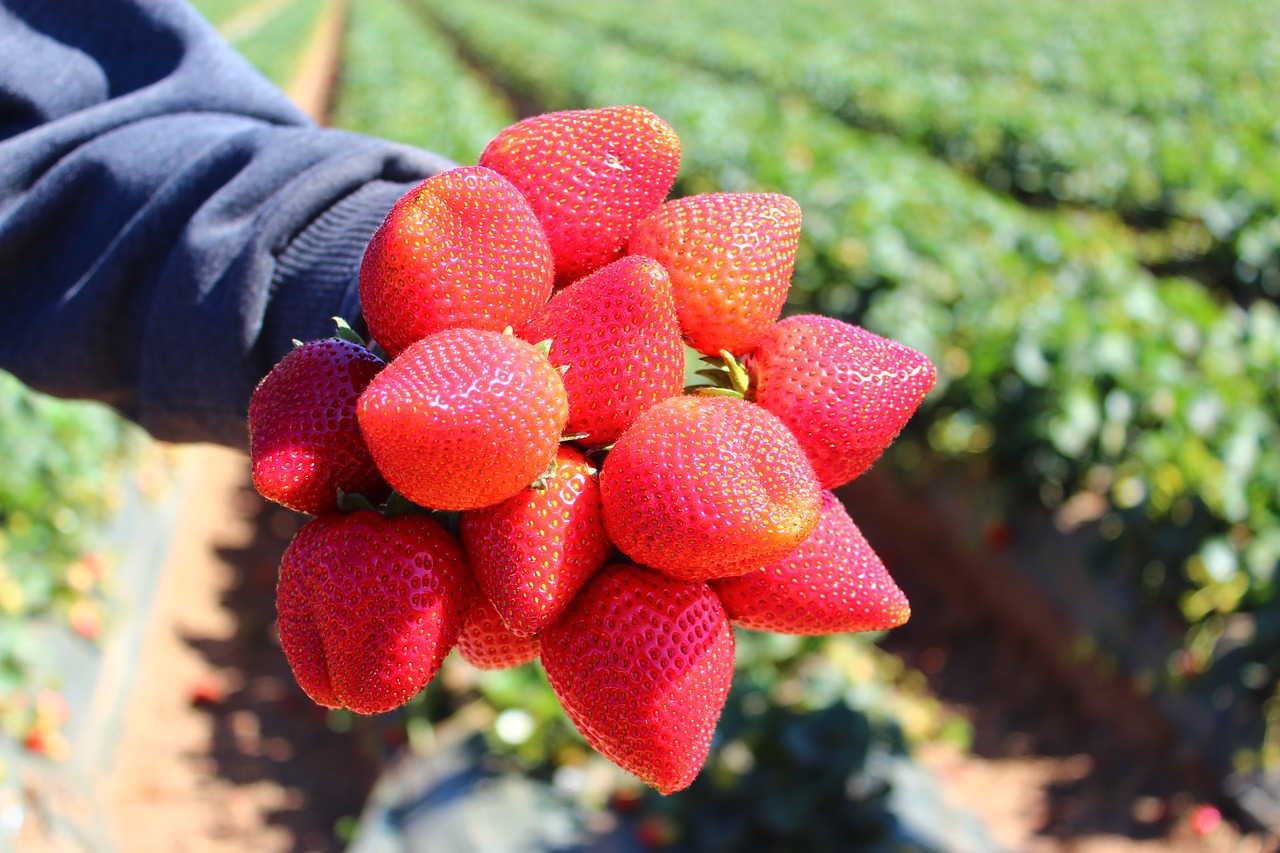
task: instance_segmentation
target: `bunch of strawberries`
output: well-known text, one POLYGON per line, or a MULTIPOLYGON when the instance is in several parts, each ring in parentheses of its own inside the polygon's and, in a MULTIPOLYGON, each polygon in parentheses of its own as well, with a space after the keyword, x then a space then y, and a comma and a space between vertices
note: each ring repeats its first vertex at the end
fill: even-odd
POLYGON ((310 516, 282 556, 277 595, 279 638, 299 684, 318 704, 372 715, 405 703, 428 683, 453 648, 478 668, 505 668, 538 659, 569 717, 593 748, 664 794, 685 788, 700 770, 732 679, 735 626, 800 635, 886 629, 909 618, 908 602, 831 491, 864 471, 895 437, 935 382, 935 368, 921 353, 852 325, 812 314, 779 320, 792 274, 802 217, 796 201, 774 193, 715 193, 666 200, 679 166, 680 143, 670 126, 642 107, 612 107, 541 114, 505 128, 484 150, 478 164, 435 174, 400 199, 369 243, 360 270, 360 298, 372 345, 344 326, 336 338, 301 343, 261 381, 251 401, 249 420, 254 484, 265 497, 310 516), (700 381, 686 388, 686 353, 701 360, 700 381))

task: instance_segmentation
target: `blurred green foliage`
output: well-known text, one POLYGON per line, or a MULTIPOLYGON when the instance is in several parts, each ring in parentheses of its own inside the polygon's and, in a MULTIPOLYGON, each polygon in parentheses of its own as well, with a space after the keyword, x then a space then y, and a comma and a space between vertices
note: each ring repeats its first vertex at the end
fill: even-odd
MULTIPOLYGON (((1206 652, 1189 672, 1182 657, 1167 676, 1193 675, 1210 665, 1230 614, 1248 613, 1250 660, 1266 673, 1247 693, 1273 692, 1280 667, 1268 629, 1279 606, 1274 575, 1280 538, 1280 313, 1269 299, 1243 305, 1194 280, 1156 275, 1144 266, 1140 239, 1118 220, 1061 206, 1029 207, 1015 194, 999 192, 908 139, 855 126, 805 86, 763 86, 766 75, 704 61, 704 52, 745 32, 776 45, 774 29, 740 10, 736 31, 696 27, 708 3, 682 6, 680 33, 667 33, 660 13, 622 29, 598 6, 548 0, 533 4, 486 0, 466 4, 405 0, 429 8, 443 27, 519 99, 550 109, 617 103, 642 103, 672 123, 684 143, 679 192, 760 189, 785 192, 800 201, 806 217, 789 311, 814 310, 852 320, 924 351, 940 366, 939 387, 913 423, 930 425, 923 439, 941 456, 980 461, 1007 483, 1010 502, 1033 500, 1059 511, 1080 494, 1097 495, 1107 507, 1101 531, 1116 546, 1097 561, 1105 571, 1119 555, 1137 559, 1155 598, 1178 602, 1189 626, 1188 645, 1206 652), (1126 541, 1160 541, 1158 553, 1124 554, 1126 541)), ((947 14, 912 35, 916 44, 951 41, 947 14)), ((1230 88, 1235 76, 1214 71, 1202 85, 1230 88)), ((1211 125, 1227 145, 1238 126, 1225 119, 1211 125)), ((818 18, 830 41, 846 30, 830 25, 835 9, 818 18)), ((1112 109, 1080 97, 1083 118, 1112 109)), ((913 75, 892 76, 908 97, 913 75)), ((790 7, 774 16, 800 17, 790 7)))
MULTIPOLYGON (((978 464, 1003 485, 1011 506, 1032 502, 1064 515, 1083 504, 1102 508, 1088 518, 1107 544, 1097 554, 1098 571, 1126 574, 1141 592, 1134 607, 1170 606, 1187 622, 1187 644, 1163 678, 1230 684, 1273 710, 1280 706, 1280 607, 1275 572, 1280 556, 1280 292, 1280 112, 1272 95, 1280 88, 1280 23, 1267 0, 1048 2, 1011 11, 1007 0, 948 5, 932 0, 720 4, 658 0, 641 15, 616 0, 473 0, 364 0, 354 3, 335 118, 342 126, 432 148, 467 164, 515 113, 620 103, 642 103, 673 124, 685 145, 678 193, 763 189, 799 199, 806 215, 789 311, 811 310, 846 318, 920 349, 937 362, 941 378, 894 455, 921 453, 978 464)), ((1274 725, 1262 741, 1268 762, 1280 763, 1280 738, 1274 725)))
POLYGON ((56 400, 31 391, 8 373, 0 373, 0 454, 7 462, 0 469, 0 732, 45 752, 57 752, 53 721, 60 725, 66 714, 50 710, 49 690, 57 687, 34 675, 34 665, 43 652, 32 627, 38 624, 62 624, 89 639, 95 639, 107 617, 111 598, 110 559, 93 549, 119 497, 124 465, 138 453, 142 433, 101 405, 56 400))
POLYGON ((463 65, 443 35, 426 25, 420 12, 397 0, 363 0, 353 6, 343 56, 343 68, 331 124, 433 150, 461 164, 474 164, 485 143, 515 119, 507 104, 463 65))
MULTIPOLYGON (((217 27, 222 28, 235 20, 238 14, 251 7, 262 2, 262 0, 193 0, 192 5, 207 19, 217 27)), ((289 0, 280 0, 280 2, 289 2, 289 0)))
MULTIPOLYGON (((545 779, 589 811, 610 807, 630 817, 643 845, 684 850, 731 851, 748 847, 764 851, 917 850, 922 848, 903 834, 899 820, 902 803, 890 801, 895 782, 888 760, 905 756, 912 742, 944 738, 966 747, 970 733, 966 722, 945 710, 923 690, 922 679, 860 635, 807 638, 738 630, 734 683, 720 718, 704 769, 685 792, 662 797, 587 748, 565 715, 536 663, 491 673, 475 670, 454 653, 425 691, 382 723, 405 727, 410 743, 428 750, 437 725, 456 715, 493 720, 484 730, 489 752, 523 773, 545 779)), ((946 807, 940 802, 920 802, 913 805, 936 818, 946 807)))
POLYGON ((628 16, 623 1, 538 0, 535 5, 558 20, 598 27, 648 53, 664 55, 726 77, 750 81, 775 97, 799 92, 828 112, 857 127, 872 129, 923 149, 992 187, 1038 203, 1087 205, 1116 213, 1131 223, 1163 232, 1166 239, 1144 240, 1155 261, 1205 266, 1204 274, 1242 285, 1245 292, 1280 296, 1280 170, 1273 153, 1280 137, 1273 95, 1280 87, 1280 51, 1274 5, 1264 0, 1237 0, 1215 6, 1212 15, 1194 0, 1081 3, 1052 0, 1010 15, 1008 0, 955 4, 918 0, 897 3, 753 0, 733 5, 665 0, 650 5, 645 16, 628 16))
POLYGON ((310 41, 310 37, 324 6, 324 0, 290 0, 256 23, 252 28, 238 34, 233 42, 239 51, 271 81, 282 86, 289 83, 310 41))

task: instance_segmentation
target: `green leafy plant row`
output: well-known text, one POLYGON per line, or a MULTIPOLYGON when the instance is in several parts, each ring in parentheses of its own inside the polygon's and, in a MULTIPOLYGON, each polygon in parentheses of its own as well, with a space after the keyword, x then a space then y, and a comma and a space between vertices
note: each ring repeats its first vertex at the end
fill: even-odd
POLYGON ((461 163, 474 163, 481 149, 500 129, 516 120, 508 104, 459 60, 448 41, 425 20, 421 10, 399 0, 364 0, 353 6, 343 53, 343 67, 332 121, 333 125, 429 149, 461 163))
POLYGON ((263 17, 260 25, 233 41, 238 50, 271 81, 282 86, 288 84, 296 71, 325 4, 323 0, 291 0, 288 4, 263 17))
POLYGON ((216 27, 221 28, 234 21, 237 15, 256 4, 260 4, 264 0, 192 0, 192 5, 209 21, 216 27))
POLYGON ((103 524, 116 506, 125 466, 141 448, 141 433, 103 406, 57 400, 33 392, 8 373, 0 373, 0 453, 7 462, 0 470, 0 733, 24 743, 32 750, 58 757, 66 750, 59 731, 68 711, 57 692, 58 684, 36 673, 45 653, 33 628, 38 625, 61 625, 93 641, 111 613, 111 558, 95 548, 103 524))
POLYGON ((197 10, 222 31, 242 55, 271 81, 281 86, 288 84, 296 71, 325 4, 325 0, 194 0, 193 4, 197 10))
POLYGON ((1141 242, 1148 262, 1196 267, 1199 275, 1230 283, 1245 295, 1280 296, 1280 166, 1273 155, 1280 133, 1272 94, 1280 85, 1280 26, 1255 1, 1233 0, 1206 14, 1201 5, 1127 0, 1121 3, 1047 3, 1012 15, 1000 1, 954 7, 923 0, 891 5, 807 0, 797 4, 656 3, 644 17, 626 16, 620 0, 589 4, 570 0, 538 0, 547 13, 603 28, 651 51, 758 84, 773 93, 799 92, 852 125, 886 132, 920 146, 1000 191, 1053 203, 1082 204, 1114 211, 1130 222, 1161 228, 1141 242), (667 26, 678 14, 681 27, 667 26))
POLYGON ((783 191, 799 200, 805 212, 802 250, 793 287, 792 311, 814 307, 883 331, 929 354, 940 367, 940 389, 927 400, 928 443, 942 455, 980 461, 1055 510, 1092 496, 1105 505, 1106 535, 1117 547, 1137 540, 1158 542, 1141 568, 1155 594, 1180 603, 1207 667, 1231 614, 1250 615, 1246 646, 1257 650, 1251 691, 1272 691, 1280 661, 1266 659, 1267 627, 1279 613, 1274 576, 1280 549, 1280 315, 1271 302, 1223 306, 1192 280, 1153 277, 1114 230, 1064 212, 1032 211, 885 135, 861 133, 805 97, 777 97, 750 79, 735 79, 612 39, 604 32, 498 0, 461 5, 432 1, 428 8, 514 91, 546 108, 641 102, 671 122, 685 144, 681 190, 744 189, 783 191))

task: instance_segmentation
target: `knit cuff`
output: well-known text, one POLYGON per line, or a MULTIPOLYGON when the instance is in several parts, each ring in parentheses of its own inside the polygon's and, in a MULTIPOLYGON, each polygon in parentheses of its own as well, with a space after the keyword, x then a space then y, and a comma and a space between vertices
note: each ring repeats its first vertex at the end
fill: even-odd
POLYGON ((331 207, 297 236, 278 258, 271 286, 270 305, 263 328, 265 348, 273 363, 290 350, 295 339, 304 341, 334 336, 334 316, 340 316, 363 334, 364 324, 359 310, 358 271, 367 243, 397 200, 415 184, 378 180, 366 184, 331 207))

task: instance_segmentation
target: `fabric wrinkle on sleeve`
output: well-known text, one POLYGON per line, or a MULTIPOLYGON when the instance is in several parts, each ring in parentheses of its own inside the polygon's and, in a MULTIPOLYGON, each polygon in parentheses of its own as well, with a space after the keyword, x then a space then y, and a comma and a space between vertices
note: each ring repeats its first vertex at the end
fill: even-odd
POLYGON ((103 400, 163 439, 246 445, 245 415, 252 388, 294 340, 331 335, 334 315, 357 321, 356 275, 365 244, 397 198, 419 181, 452 164, 428 152, 353 133, 318 128, 248 64, 187 4, 169 0, 0 0, 0 366, 49 394, 103 400))

